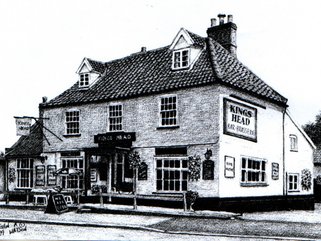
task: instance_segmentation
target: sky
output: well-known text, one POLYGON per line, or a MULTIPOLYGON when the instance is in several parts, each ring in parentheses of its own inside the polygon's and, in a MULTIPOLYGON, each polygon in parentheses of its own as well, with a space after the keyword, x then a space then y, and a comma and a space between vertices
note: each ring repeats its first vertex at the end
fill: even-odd
POLYGON ((17 138, 14 116, 38 116, 38 106, 44 95, 50 100, 74 84, 77 80, 76 70, 85 56, 100 61, 107 61, 123 57, 139 51, 143 45, 149 50, 170 45, 180 28, 184 27, 190 31, 205 37, 211 18, 216 18, 219 13, 232 14, 237 27, 237 58, 268 84, 288 99, 290 113, 300 126, 313 121, 321 109, 321 97, 319 88, 320 74, 321 39, 319 10, 320 1, 316 0, 223 0, 82 0, 0 0, 0 61, 1 77, 0 108, 1 112, 0 125, 0 152, 13 145, 17 138))

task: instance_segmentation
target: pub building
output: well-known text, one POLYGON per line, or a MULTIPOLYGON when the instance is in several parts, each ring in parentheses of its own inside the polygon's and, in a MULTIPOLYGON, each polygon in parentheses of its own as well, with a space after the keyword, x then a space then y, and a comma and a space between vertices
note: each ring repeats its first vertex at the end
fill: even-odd
POLYGON ((288 110, 287 99, 268 85, 238 60, 236 53, 236 26, 231 15, 219 14, 218 20, 212 19, 205 38, 181 28, 169 46, 147 51, 144 46, 141 51, 120 59, 104 62, 84 58, 77 70, 78 80, 71 88, 49 101, 45 100, 38 106, 42 120, 42 151, 38 159, 13 157, 7 154, 8 168, 18 173, 8 184, 9 191, 49 189, 58 186, 65 192, 79 192, 81 202, 98 202, 101 194, 105 202, 132 204, 134 190, 137 196, 138 205, 156 205, 182 208, 182 194, 190 190, 198 193, 193 209, 244 211, 290 209, 314 209, 312 176, 314 145, 301 128, 292 118, 288 110), (139 165, 134 168, 131 160, 136 160, 139 165))

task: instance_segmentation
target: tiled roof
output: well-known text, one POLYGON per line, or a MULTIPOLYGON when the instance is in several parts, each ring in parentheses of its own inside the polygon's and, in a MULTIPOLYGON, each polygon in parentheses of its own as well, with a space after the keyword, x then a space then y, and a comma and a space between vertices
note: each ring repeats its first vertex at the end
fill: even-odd
POLYGON ((321 146, 316 146, 318 147, 314 150, 313 155, 314 163, 316 163, 320 165, 321 163, 321 146))
POLYGON ((154 50, 140 53, 105 63, 106 70, 102 78, 89 88, 85 90, 78 88, 78 83, 76 83, 69 89, 47 103, 41 104, 42 107, 49 107, 80 104, 84 103, 97 102, 119 99, 130 98, 138 96, 165 92, 167 91, 193 87, 210 84, 219 83, 227 85, 264 98, 282 105, 286 105, 287 99, 282 96, 265 83, 214 40, 203 38, 189 32, 194 41, 200 43, 206 43, 206 50, 202 52, 192 69, 188 70, 173 71, 171 68, 172 53, 168 46, 154 50))
POLYGON ((36 123, 31 127, 29 136, 21 136, 15 144, 10 148, 6 152, 6 158, 21 157, 39 157, 42 152, 42 133, 41 126, 37 123, 36 123))
POLYGON ((198 35, 187 30, 186 31, 190 36, 196 45, 204 46, 205 44, 205 38, 202 37, 198 35))
POLYGON ((87 58, 88 61, 91 66, 95 72, 97 72, 101 74, 103 74, 103 73, 105 69, 105 64, 99 61, 97 61, 87 58))

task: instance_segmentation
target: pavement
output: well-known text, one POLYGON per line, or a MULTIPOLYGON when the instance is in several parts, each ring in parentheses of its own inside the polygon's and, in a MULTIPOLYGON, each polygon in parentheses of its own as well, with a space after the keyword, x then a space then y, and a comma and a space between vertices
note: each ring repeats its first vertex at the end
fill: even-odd
POLYGON ((132 206, 105 204, 102 207, 98 204, 90 204, 82 205, 80 209, 83 212, 78 212, 75 208, 68 212, 60 214, 52 214, 44 213, 44 207, 35 206, 12 202, 8 205, 0 201, 0 226, 7 222, 26 223, 45 224, 79 226, 94 227, 105 227, 112 228, 131 229, 149 231, 164 232, 159 224, 168 222, 174 217, 190 218, 195 220, 199 218, 212 220, 218 219, 231 220, 239 219, 248 221, 261 222, 267 221, 284 223, 287 222, 313 224, 321 224, 321 203, 315 203, 315 210, 311 211, 294 210, 290 211, 265 212, 247 213, 240 214, 227 212, 205 211, 186 211, 175 209, 154 207, 138 206, 136 211, 132 206))

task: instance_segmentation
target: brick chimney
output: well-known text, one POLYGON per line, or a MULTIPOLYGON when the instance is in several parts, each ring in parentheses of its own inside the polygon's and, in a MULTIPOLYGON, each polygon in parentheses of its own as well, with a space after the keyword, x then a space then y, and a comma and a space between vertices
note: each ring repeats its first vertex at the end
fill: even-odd
POLYGON ((218 25, 215 23, 217 22, 215 18, 211 19, 211 25, 212 26, 207 29, 207 35, 212 38, 219 43, 226 49, 234 56, 236 57, 236 33, 237 27, 235 23, 233 23, 233 16, 228 14, 227 18, 227 22, 225 22, 225 19, 226 15, 224 14, 218 14, 218 25))

